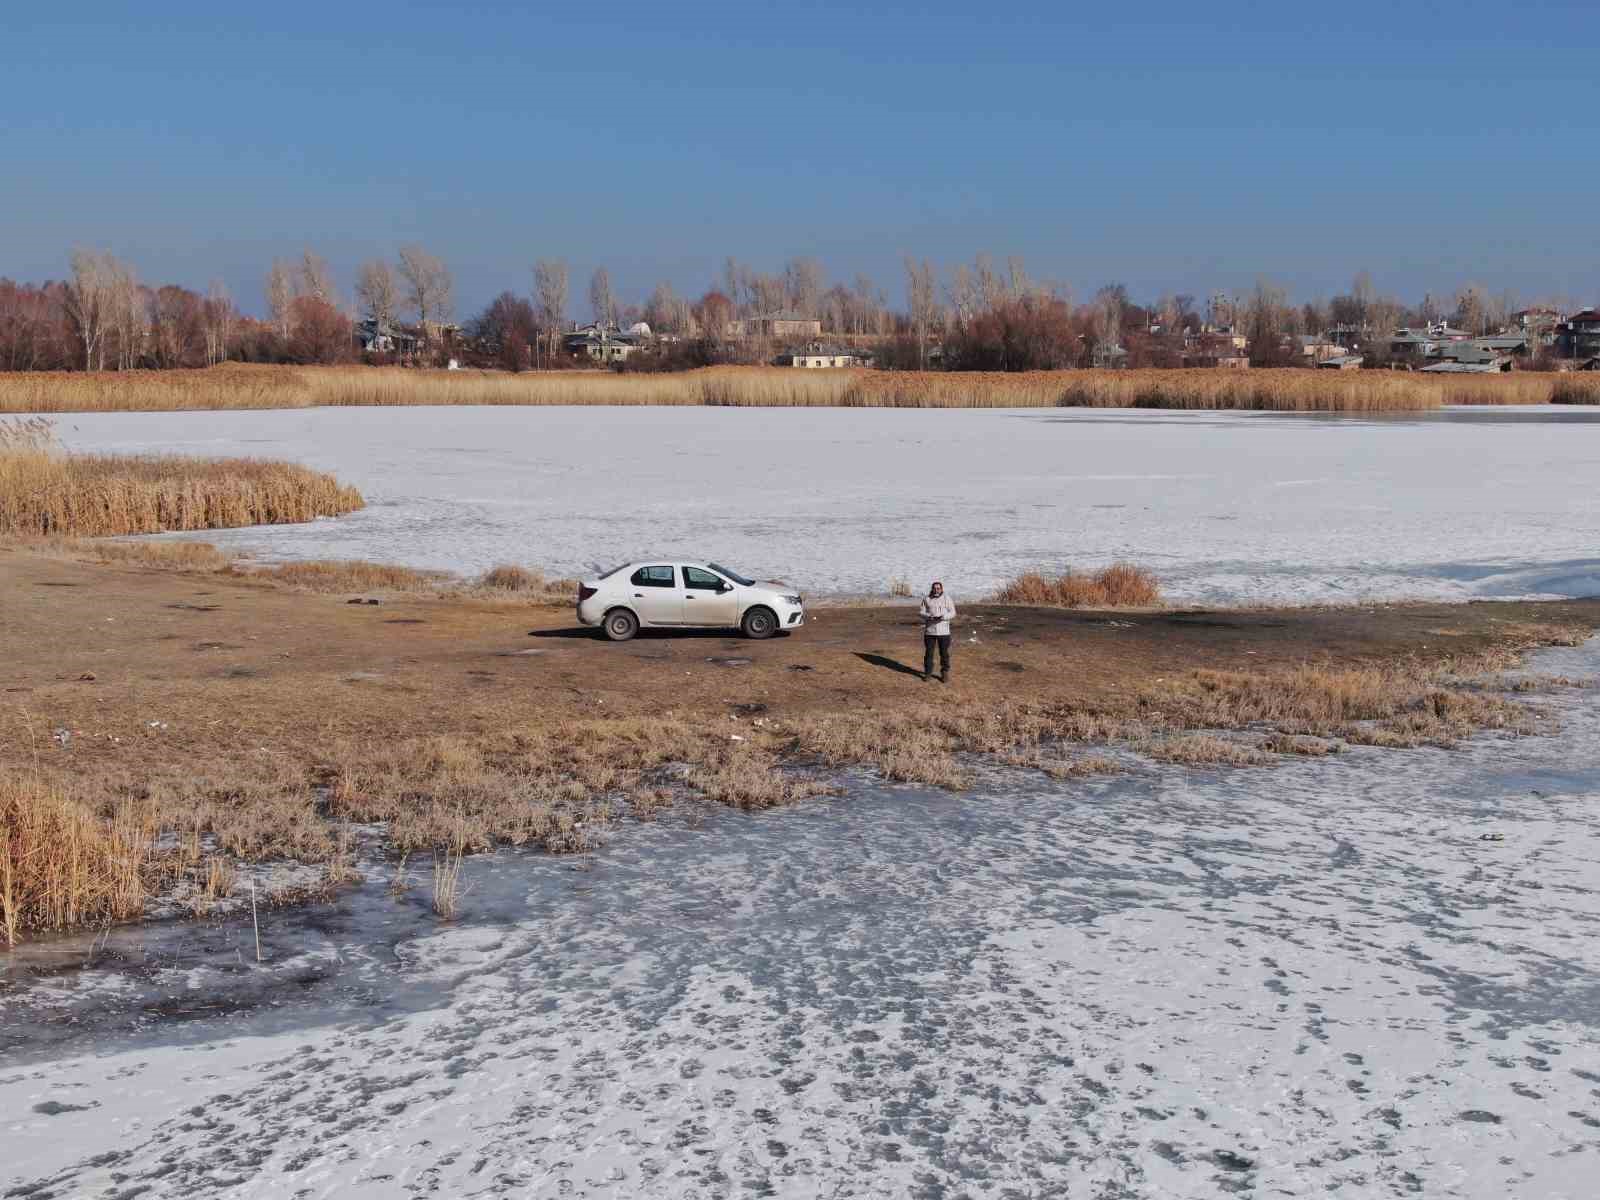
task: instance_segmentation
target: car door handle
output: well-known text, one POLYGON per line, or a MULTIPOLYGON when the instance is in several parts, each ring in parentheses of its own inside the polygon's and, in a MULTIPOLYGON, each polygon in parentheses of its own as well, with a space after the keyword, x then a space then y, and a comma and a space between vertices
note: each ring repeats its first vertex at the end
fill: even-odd
POLYGON ((641 593, 633 593, 634 598, 644 598, 644 595, 641 593))

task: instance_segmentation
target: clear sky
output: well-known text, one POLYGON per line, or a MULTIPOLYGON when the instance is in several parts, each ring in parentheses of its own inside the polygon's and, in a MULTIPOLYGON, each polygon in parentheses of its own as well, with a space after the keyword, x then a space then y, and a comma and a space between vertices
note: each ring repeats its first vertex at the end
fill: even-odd
POLYGON ((259 311, 265 266, 310 244, 330 259, 347 290, 358 261, 418 240, 453 266, 462 316, 504 288, 527 292, 533 258, 566 257, 580 298, 593 265, 606 263, 623 298, 638 299, 660 278, 698 295, 730 254, 766 270, 792 256, 815 255, 836 276, 866 269, 896 298, 906 252, 949 266, 982 251, 1024 255, 1033 277, 1069 283, 1080 297, 1118 279, 1137 297, 1248 287, 1263 274, 1301 298, 1343 290, 1363 265, 1381 289, 1414 298, 1474 280, 1522 294, 1600 299, 1600 10, 1592 0, 1455 0, 1451 3, 1058 3, 839 2, 557 5, 491 0, 454 4, 157 0, 8 5, 0 42, 0 275, 36 280, 63 275, 72 244, 107 248, 135 263, 143 278, 201 286, 220 275, 246 310, 259 311))

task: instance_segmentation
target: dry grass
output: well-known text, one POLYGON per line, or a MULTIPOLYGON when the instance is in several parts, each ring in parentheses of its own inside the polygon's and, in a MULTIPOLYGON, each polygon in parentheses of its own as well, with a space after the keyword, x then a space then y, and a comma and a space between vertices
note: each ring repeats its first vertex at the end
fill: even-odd
POLYGON ((1097 572, 1085 574, 1069 570, 1053 578, 1038 572, 1026 572, 1003 585, 993 597, 994 602, 1023 605, 1086 608, 1152 607, 1161 604, 1159 584, 1150 572, 1129 563, 1116 563, 1097 572))
POLYGON ((328 594, 377 591, 406 594, 437 594, 448 577, 445 573, 422 571, 402 566, 357 560, 305 560, 264 567, 247 568, 246 573, 252 577, 265 579, 301 591, 328 594))
POLYGON ((434 861, 431 906, 436 915, 445 920, 453 920, 457 914, 461 892, 461 879, 464 849, 459 844, 434 852, 434 861))
POLYGON ((1600 377, 1516 372, 1488 377, 1438 376, 1386 371, 1334 372, 1300 370, 1085 370, 1019 373, 889 372, 860 369, 816 371, 763 367, 718 367, 673 374, 621 374, 589 370, 546 372, 443 371, 361 366, 302 367, 231 364, 200 370, 93 373, 0 373, 0 413, 282 408, 322 406, 483 405, 674 405, 939 408, 1110 407, 1287 411, 1395 411, 1432 409, 1448 403, 1496 404, 1595 403, 1600 399, 1600 377))
POLYGON ((143 913, 145 869, 154 851, 153 828, 130 808, 120 808, 105 818, 80 801, 63 782, 47 780, 32 772, 0 777, 0 937, 13 946, 27 933, 64 930, 130 919, 143 913))
MULTIPOLYGON (((1114 694, 1095 709, 1061 701, 1006 699, 985 704, 921 703, 890 711, 856 709, 776 721, 730 723, 725 716, 586 716, 423 737, 362 737, 267 752, 252 741, 223 757, 175 756, 135 771, 107 766, 91 779, 56 753, 0 775, 0 930, 7 938, 137 917, 148 896, 175 897, 197 915, 211 910, 233 891, 237 864, 289 860, 323 867, 321 883, 269 895, 272 904, 323 899, 352 877, 352 822, 381 823, 400 863, 391 886, 404 891, 407 855, 429 853, 436 863, 432 896, 441 918, 456 911, 462 856, 503 844, 574 854, 599 845, 620 811, 647 818, 685 794, 745 809, 765 809, 831 790, 815 768, 871 767, 888 780, 957 789, 968 781, 965 755, 980 755, 1068 780, 1123 769, 1116 758, 1071 747, 1112 745, 1165 762, 1207 767, 1260 765, 1278 755, 1321 755, 1350 743, 1387 747, 1453 744, 1478 729, 1525 733, 1544 729, 1537 712, 1459 676, 1461 672, 1507 665, 1521 648, 1576 640, 1588 631, 1556 625, 1507 625, 1503 650, 1451 662, 1340 665, 1319 663, 1268 671, 1193 671, 1136 694, 1114 694)), ((51 742, 29 729, 26 740, 48 754, 51 742)))
POLYGON ((1209 733, 1194 733, 1175 736, 1152 738, 1140 743, 1139 750, 1157 761, 1187 766, 1224 766, 1233 767, 1262 766, 1277 761, 1276 756, 1257 747, 1209 733))
POLYGON ((174 456, 75 455, 62 453, 54 443, 49 423, 38 420, 0 423, 0 535, 101 537, 301 522, 351 512, 363 506, 360 493, 327 475, 298 465, 250 459, 193 459, 174 456))

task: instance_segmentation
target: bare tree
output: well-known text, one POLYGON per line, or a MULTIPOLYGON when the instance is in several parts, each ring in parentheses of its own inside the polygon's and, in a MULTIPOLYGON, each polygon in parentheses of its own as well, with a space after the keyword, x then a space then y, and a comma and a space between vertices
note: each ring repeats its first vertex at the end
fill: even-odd
POLYGON ((915 337, 919 370, 925 368, 927 338, 938 316, 936 283, 932 264, 925 260, 920 264, 908 255, 905 260, 907 278, 907 292, 912 332, 915 337))
POLYGON ((540 259, 534 265, 534 290, 540 323, 543 328, 548 347, 548 353, 554 355, 558 333, 564 328, 569 298, 569 272, 565 261, 540 259))
POLYGON ((405 302, 416 315, 419 324, 425 326, 430 322, 441 322, 449 318, 452 308, 453 279, 450 272, 441 260, 418 245, 408 245, 399 250, 399 273, 405 286, 405 302))
POLYGON ((1484 332, 1487 322, 1489 304, 1486 290, 1481 284, 1469 283, 1457 292, 1455 318, 1458 326, 1470 333, 1479 334, 1484 332))
POLYGON ((789 308, 804 316, 816 316, 819 310, 824 280, 823 270, 820 263, 810 257, 789 261, 785 269, 785 281, 786 301, 789 308))
POLYGON ((308 247, 303 250, 299 272, 298 294, 308 296, 338 306, 337 292, 329 265, 323 258, 308 247))
POLYGON ((83 345, 85 370, 104 370, 104 337, 112 308, 113 270, 115 261, 109 253, 79 249, 73 250, 71 258, 72 281, 66 287, 63 294, 63 307, 78 339, 83 345))
POLYGON ((273 323, 280 339, 287 340, 291 332, 292 304, 295 297, 294 283, 289 266, 280 260, 275 260, 266 277, 265 286, 266 299, 273 323))
POLYGON ((399 287, 393 271, 387 262, 380 259, 364 263, 359 270, 355 287, 355 296, 361 313, 380 327, 391 325, 397 317, 400 304, 399 287))
POLYGON ((592 275, 589 290, 589 298, 594 322, 599 325, 615 325, 617 315, 615 298, 612 291, 607 269, 602 266, 596 268, 592 275))
POLYGON ((130 369, 137 364, 150 323, 146 296, 139 285, 132 266, 107 255, 111 292, 111 324, 116 334, 118 369, 130 369))
POLYGON ((219 280, 213 280, 209 287, 202 309, 205 340, 205 352, 207 365, 214 365, 226 361, 228 356, 228 344, 234 321, 234 309, 225 285, 219 280))

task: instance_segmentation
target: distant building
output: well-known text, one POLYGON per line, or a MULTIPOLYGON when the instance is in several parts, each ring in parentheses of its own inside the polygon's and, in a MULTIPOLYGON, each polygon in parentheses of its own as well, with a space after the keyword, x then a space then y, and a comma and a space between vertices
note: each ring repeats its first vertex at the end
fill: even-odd
POLYGON ((368 317, 358 322, 355 328, 356 342, 364 353, 389 353, 407 355, 415 353, 420 341, 415 334, 399 326, 368 317))
POLYGON ((563 345, 569 354, 585 355, 593 360, 607 365, 624 362, 648 342, 648 336, 631 332, 625 333, 610 325, 589 324, 578 328, 563 337, 563 345))
POLYGON ((1509 357, 1494 354, 1486 350, 1475 353, 1464 353, 1458 356, 1437 358, 1421 369, 1423 373, 1461 373, 1484 374, 1512 371, 1512 363, 1509 357))
POLYGON ((778 364, 800 368, 845 368, 871 365, 871 356, 857 350, 820 343, 813 343, 802 349, 779 355, 778 364))
POLYGON ((1341 370, 1352 370, 1361 369, 1363 365, 1363 357, 1358 354, 1341 354, 1320 359, 1315 363, 1316 369, 1341 370))
POLYGON ((1345 356, 1348 350, 1329 335, 1297 335, 1291 339, 1292 347, 1302 358, 1318 365, 1327 359, 1345 356))
POLYGON ((1184 367, 1235 369, 1248 369, 1250 363, 1247 351, 1248 339, 1243 335, 1230 331, 1209 330, 1186 336, 1183 360, 1184 367))
POLYGON ((1574 314, 1558 326, 1556 342, 1559 352, 1563 357, 1575 359, 1586 359, 1600 355, 1600 312, 1592 307, 1574 314))

